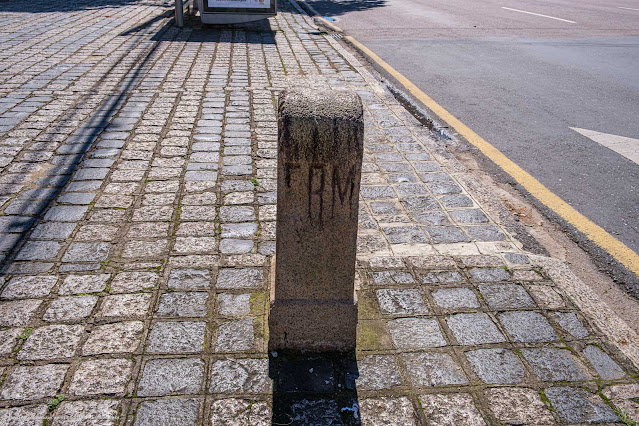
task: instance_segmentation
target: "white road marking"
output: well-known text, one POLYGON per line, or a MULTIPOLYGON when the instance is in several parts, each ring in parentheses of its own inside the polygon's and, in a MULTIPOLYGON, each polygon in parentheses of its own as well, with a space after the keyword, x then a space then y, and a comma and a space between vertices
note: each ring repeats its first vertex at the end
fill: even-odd
POLYGON ((538 16, 552 19, 575 24, 576 22, 556 17, 540 14, 532 12, 515 9, 506 7, 502 7, 502 9, 528 14, 538 16))
POLYGON ((604 133, 583 129, 570 127, 571 129, 596 142, 622 155, 637 164, 639 164, 639 139, 635 139, 627 137, 604 133))
POLYGON ((635 11, 639 11, 639 9, 630 8, 624 7, 617 7, 620 9, 631 10, 635 11))

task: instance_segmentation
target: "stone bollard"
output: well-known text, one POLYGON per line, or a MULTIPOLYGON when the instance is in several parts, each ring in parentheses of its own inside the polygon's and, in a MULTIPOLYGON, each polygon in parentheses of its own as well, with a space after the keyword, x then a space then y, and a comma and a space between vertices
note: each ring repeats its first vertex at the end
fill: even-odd
POLYGON ((356 341, 357 309, 354 290, 359 193, 363 152, 363 113, 361 100, 356 93, 344 91, 318 91, 305 89, 284 92, 279 97, 278 116, 279 134, 275 287, 272 296, 269 321, 269 350, 287 350, 310 352, 342 352, 354 350, 356 341))

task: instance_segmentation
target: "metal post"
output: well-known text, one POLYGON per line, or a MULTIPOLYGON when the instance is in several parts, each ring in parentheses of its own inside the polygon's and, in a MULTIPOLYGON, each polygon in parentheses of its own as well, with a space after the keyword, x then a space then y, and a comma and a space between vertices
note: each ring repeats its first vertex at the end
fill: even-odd
POLYGON ((184 26, 183 5, 183 0, 175 0, 175 16, 176 24, 179 28, 184 26))

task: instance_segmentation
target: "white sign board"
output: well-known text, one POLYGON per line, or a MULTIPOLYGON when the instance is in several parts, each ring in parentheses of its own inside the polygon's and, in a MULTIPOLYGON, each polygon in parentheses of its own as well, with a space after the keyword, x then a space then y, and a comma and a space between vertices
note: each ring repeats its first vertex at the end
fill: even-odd
POLYGON ((208 8, 232 8, 255 9, 269 9, 271 6, 271 0, 207 0, 208 8))

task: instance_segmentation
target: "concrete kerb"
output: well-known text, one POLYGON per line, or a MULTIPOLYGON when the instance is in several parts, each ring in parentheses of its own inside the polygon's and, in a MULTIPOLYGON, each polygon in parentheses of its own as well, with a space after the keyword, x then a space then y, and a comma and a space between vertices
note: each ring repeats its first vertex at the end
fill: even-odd
POLYGON ((613 311, 607 304, 599 300, 596 294, 572 272, 568 266, 560 260, 541 256, 529 255, 531 262, 543 270, 553 282, 565 292, 571 300, 590 320, 591 324, 595 326, 631 360, 635 366, 639 367, 639 335, 620 318, 613 311))
MULTIPOLYGON (((639 342, 639 335, 605 303, 599 300, 596 294, 572 272, 566 263, 557 259, 533 254, 529 254, 531 261, 548 275, 568 296, 573 303, 581 309, 593 325, 610 338, 611 342, 629 358, 635 366, 639 368, 639 342)), ((356 45, 350 42, 346 34, 342 29, 323 18, 318 13, 307 1, 291 0, 292 4, 299 10, 313 16, 314 21, 318 26, 343 35, 342 40, 358 53, 371 62, 370 57, 356 45)))

